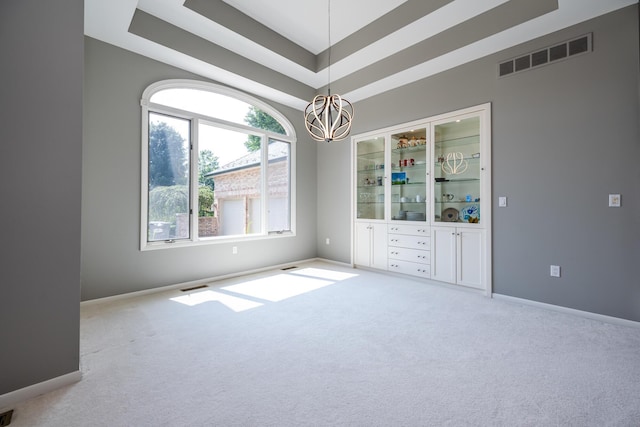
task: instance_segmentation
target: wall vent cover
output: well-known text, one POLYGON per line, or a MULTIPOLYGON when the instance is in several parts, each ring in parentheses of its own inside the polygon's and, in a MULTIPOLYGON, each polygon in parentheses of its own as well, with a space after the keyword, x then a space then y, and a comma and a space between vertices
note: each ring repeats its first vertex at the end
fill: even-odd
POLYGON ((209 286, 205 284, 202 285, 197 285, 192 287, 181 289, 180 290, 180 291, 185 292, 189 292, 195 290, 206 288, 209 286))
POLYGON ((526 54, 502 62, 498 64, 498 76, 502 77, 518 73, 569 58, 577 55, 592 52, 592 33, 590 33, 528 54, 526 54))

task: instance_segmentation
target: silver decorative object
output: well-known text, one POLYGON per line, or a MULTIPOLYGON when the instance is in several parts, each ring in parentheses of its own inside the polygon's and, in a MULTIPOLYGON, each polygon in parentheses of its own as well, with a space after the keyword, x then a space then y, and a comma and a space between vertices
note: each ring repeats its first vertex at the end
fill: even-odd
POLYGON ((468 161, 464 159, 464 155, 460 152, 451 153, 447 153, 446 159, 442 162, 441 167, 442 171, 446 174, 455 175, 464 173, 467 169, 468 165, 468 161))

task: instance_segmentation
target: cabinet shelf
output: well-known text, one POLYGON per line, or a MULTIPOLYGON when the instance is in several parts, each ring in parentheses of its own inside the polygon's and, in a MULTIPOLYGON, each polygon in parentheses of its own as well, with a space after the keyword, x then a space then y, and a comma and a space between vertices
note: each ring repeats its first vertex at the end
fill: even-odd
POLYGON ((476 204, 481 202, 479 201, 480 200, 476 201, 456 200, 443 200, 439 199, 441 200, 435 200, 435 203, 442 204, 455 204, 453 203, 460 204, 476 204))
POLYGON ((424 206, 425 204, 425 202, 417 202, 413 201, 411 202, 392 202, 392 204, 397 205, 405 205, 424 206))
POLYGON ((469 182, 480 181, 480 179, 478 178, 461 178, 459 179, 454 179, 442 181, 436 181, 435 184, 445 184, 463 182, 469 182))
POLYGON ((427 183, 425 182, 412 182, 410 183, 398 184, 392 183, 392 187, 396 187, 411 186, 419 186, 417 185, 423 186, 427 183))
POLYGON ((398 154, 409 153, 426 151, 427 144, 422 144, 424 145, 419 145, 411 147, 401 148, 394 148, 390 151, 394 154, 398 154))
POLYGON ((383 150, 381 151, 377 151, 366 153, 358 153, 357 157, 359 158, 357 159, 369 160, 373 160, 384 159, 384 152, 383 150))
MULTIPOLYGON (((467 156, 462 159, 469 162, 476 163, 480 161, 480 157, 473 157, 467 156)), ((440 161, 435 161, 434 163, 436 167, 437 168, 441 168, 442 162, 440 161)))
POLYGON ((426 164, 424 163, 422 164, 416 164, 413 166, 404 166, 400 167, 395 165, 391 167, 392 172, 393 171, 410 171, 418 169, 426 169, 426 164))
POLYGON ((437 150, 442 144, 447 144, 447 146, 453 147, 475 144, 479 144, 479 135, 472 135, 470 136, 447 139, 439 141, 435 141, 434 144, 437 150))

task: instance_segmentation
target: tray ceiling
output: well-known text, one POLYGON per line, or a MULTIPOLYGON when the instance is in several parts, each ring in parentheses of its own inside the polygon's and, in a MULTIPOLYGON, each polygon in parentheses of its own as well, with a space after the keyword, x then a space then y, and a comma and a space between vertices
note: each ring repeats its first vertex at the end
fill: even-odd
POLYGON ((243 0, 85 0, 85 35, 274 101, 302 110, 316 93, 323 92, 330 77, 332 90, 355 102, 432 75, 637 2, 633 0, 388 0, 376 2, 368 0, 331 0, 331 59, 330 76, 327 69, 329 38, 328 3, 293 0, 271 0, 267 2, 243 0))

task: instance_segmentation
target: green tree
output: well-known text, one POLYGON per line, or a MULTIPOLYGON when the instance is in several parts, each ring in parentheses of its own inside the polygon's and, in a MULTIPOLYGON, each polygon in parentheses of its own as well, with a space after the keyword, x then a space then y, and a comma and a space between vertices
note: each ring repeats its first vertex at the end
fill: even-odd
MULTIPOLYGON (((250 107, 245 117, 245 123, 253 127, 281 134, 285 134, 286 133, 280 123, 270 115, 254 107, 250 107)), ((250 135, 244 144, 248 151, 253 152, 259 150, 261 147, 261 138, 254 135, 250 135)))
POLYGON ((188 150, 185 143, 185 139, 172 127, 163 121, 159 123, 151 123, 149 131, 149 188, 152 189, 158 186, 166 186, 183 185, 187 184, 188 178, 188 150))
POLYGON ((199 185, 207 187, 214 191, 214 179, 211 177, 206 177, 206 173, 207 174, 219 168, 219 158, 213 154, 213 152, 209 150, 202 150, 199 154, 198 170, 199 180, 199 185))
POLYGON ((187 213, 189 204, 189 189, 187 185, 176 185, 174 186, 160 186, 153 189, 149 192, 149 218, 154 221, 163 221, 175 224, 177 213, 187 213))
POLYGON ((200 186, 198 190, 198 204, 199 202, 198 211, 198 216, 201 217, 209 216, 213 216, 212 206, 214 202, 214 191, 210 188, 206 186, 200 186))

